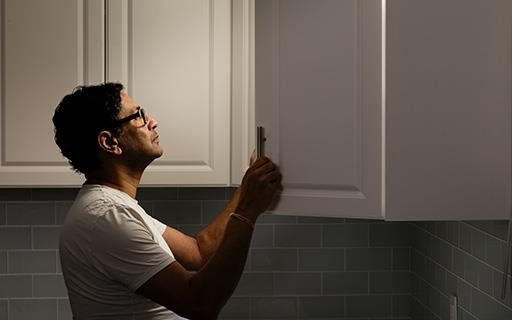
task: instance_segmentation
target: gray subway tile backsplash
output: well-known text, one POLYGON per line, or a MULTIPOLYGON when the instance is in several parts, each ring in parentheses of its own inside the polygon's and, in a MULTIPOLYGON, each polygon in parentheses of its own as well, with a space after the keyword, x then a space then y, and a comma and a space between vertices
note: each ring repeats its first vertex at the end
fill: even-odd
POLYGON ((486 233, 498 238, 502 240, 506 240, 508 226, 508 222, 505 220, 497 220, 495 221, 467 221, 466 223, 471 225, 476 228, 481 230, 486 233))
POLYGON ((369 225, 369 246, 386 247, 402 247, 410 245, 410 228, 408 223, 396 222, 398 223, 377 223, 369 225))
POLYGON ((234 293, 235 298, 236 297, 265 296, 272 296, 274 293, 274 280, 273 273, 254 273, 248 272, 243 274, 234 293))
POLYGON ((369 247, 369 224, 359 224, 353 223, 351 224, 323 224, 323 247, 369 247))
POLYGON ((511 290, 508 290, 509 285, 510 287, 510 282, 512 279, 509 275, 507 278, 507 289, 505 292, 505 296, 502 296, 502 291, 504 283, 503 282, 503 276, 504 276, 502 272, 493 270, 493 292, 492 296, 497 300, 504 304, 509 306, 512 307, 512 297, 511 290))
POLYGON ((298 301, 297 297, 277 297, 273 298, 253 298, 251 306, 251 313, 252 319, 293 319, 297 317, 298 309, 298 301))
POLYGON ((58 249, 58 242, 59 238, 60 226, 32 226, 33 242, 33 249, 58 249))
POLYGON ((226 192, 225 188, 220 188, 208 187, 204 188, 200 187, 198 188, 178 188, 178 199, 181 200, 226 200, 226 192))
POLYGON ((457 295, 460 311, 459 319, 492 320, 512 319, 512 305, 510 301, 510 288, 507 288, 507 299, 501 299, 502 265, 506 251, 502 231, 504 223, 488 221, 489 222, 437 222, 433 230, 420 223, 415 223, 413 228, 413 239, 429 239, 429 246, 425 246, 424 242, 413 241, 413 265, 411 269, 413 276, 412 296, 415 300, 411 314, 413 319, 448 319, 449 300, 451 295, 457 295), (446 230, 451 230, 454 235, 458 229, 458 242, 451 236, 447 236, 446 230))
POLYGON ((31 201, 70 201, 74 200, 79 190, 76 188, 32 188, 31 191, 31 201))
POLYGON ((251 298, 246 298, 234 297, 229 300, 226 304, 222 310, 220 314, 220 319, 251 319, 251 298))
POLYGON ((505 242, 490 235, 487 235, 485 238, 486 256, 485 261, 494 268, 503 271, 505 263, 506 257, 503 252, 506 252, 506 244, 505 242))
POLYGON ((202 214, 201 201, 195 200, 191 201, 191 200, 180 201, 182 200, 178 200, 174 201, 155 201, 153 207, 154 209, 153 216, 165 223, 171 226, 181 224, 201 224, 202 222, 201 218, 202 214))
POLYGON ((455 246, 459 246, 460 222, 451 221, 441 222, 443 221, 434 222, 434 234, 441 239, 442 239, 455 246))
POLYGON ((298 253, 298 269, 301 271, 345 271, 345 248, 299 248, 298 253))
POLYGON ((9 273, 56 273, 56 257, 57 253, 56 250, 33 250, 29 251, 25 250, 23 251, 13 251, 9 252, 8 256, 9 266, 9 273))
POLYGON ((370 272, 369 282, 369 286, 370 294, 409 294, 411 291, 410 272, 397 272, 391 271, 393 272, 370 272))
POLYGON ((0 225, 5 225, 6 223, 6 216, 5 207, 5 203, 0 201, 0 225))
POLYGON ((251 258, 251 271, 297 271, 297 248, 290 249, 272 248, 270 249, 253 249, 250 254, 251 258))
POLYGON ((300 319, 314 319, 331 318, 340 319, 344 318, 345 312, 345 300, 344 296, 314 296, 310 297, 299 297, 298 306, 299 304, 299 311, 298 309, 300 319))
POLYGON ((369 292, 368 284, 369 280, 369 274, 366 272, 327 272, 323 274, 322 282, 323 280, 323 293, 326 295, 357 295, 368 294, 369 292))
POLYGON ((411 257, 410 253, 411 251, 409 247, 404 247, 406 248, 393 248, 392 251, 392 269, 395 270, 405 270, 409 271, 411 266, 411 257))
POLYGON ((55 201, 56 219, 56 223, 57 225, 61 225, 64 223, 67 213, 69 210, 73 202, 71 201, 57 201, 56 203, 55 201))
POLYGON ((312 217, 306 216, 299 216, 297 222, 300 224, 323 224, 340 223, 344 223, 345 219, 343 218, 329 217, 318 217, 310 216, 312 217))
POLYGON ((0 274, 8 273, 7 272, 7 264, 8 266, 7 259, 7 252, 5 251, 0 251, 0 274))
POLYGON ((218 213, 223 211, 225 208, 228 202, 227 200, 209 200, 207 201, 203 201, 202 204, 202 222, 204 223, 208 223, 212 221, 218 214, 218 213))
POLYGON ((465 262, 465 258, 466 254, 461 250, 457 248, 453 248, 453 262, 452 271, 459 277, 463 279, 464 279, 465 269, 466 269, 465 262))
POLYGON ((67 298, 65 299, 57 299, 57 306, 58 320, 71 320, 72 318, 72 314, 70 304, 68 299, 67 298))
POLYGON ((293 224, 297 223, 298 219, 296 216, 279 215, 270 213, 263 213, 258 219, 257 223, 260 224, 270 224, 274 225, 285 224, 293 224))
POLYGON ((10 315, 9 320, 29 320, 52 319, 57 319, 57 299, 25 299, 21 300, 17 299, 9 300, 9 311, 10 315))
POLYGON ((410 317, 411 309, 411 298, 410 294, 405 294, 407 295, 400 295, 392 296, 392 316, 398 318, 408 318, 410 317))
POLYGON ((32 245, 31 227, 22 226, 0 226, 0 250, 25 249, 30 249, 32 245))
POLYGON ((6 224, 11 225, 55 225, 56 221, 55 214, 55 204, 52 202, 39 202, 9 203, 6 203, 6 224))
POLYGON ((297 273, 274 273, 274 291, 275 295, 301 296, 302 295, 321 295, 321 273, 305 273, 299 272, 297 273))
POLYGON ((0 275, 0 298, 14 298, 31 297, 33 296, 32 287, 33 287, 32 276, 30 275, 0 275))
POLYGON ((256 248, 270 248, 274 246, 274 225, 268 225, 256 224, 252 239, 251 240, 251 247, 256 248))
POLYGON ((8 319, 8 300, 0 300, 0 319, 8 319))
MULTIPOLYGON (((303 217, 263 214, 257 222, 245 271, 233 296, 222 311, 220 319, 356 319, 361 320, 390 319, 446 319, 450 294, 456 294, 459 299, 459 320, 509 319, 491 317, 509 317, 512 301, 509 288, 505 300, 500 297, 505 245, 506 223, 499 221, 465 222, 457 221, 421 222, 412 223, 336 218, 303 217)), ((58 256, 58 233, 78 189, 57 188, 53 189, 0 189, 0 319, 19 319, 62 320, 71 319, 71 311, 60 268, 58 256)), ((140 188, 137 197, 141 204, 152 214, 186 233, 193 234, 214 218, 225 206, 235 188, 140 188)))
POLYGON ((322 229, 320 225, 296 224, 292 225, 275 225, 275 245, 278 247, 320 247, 322 239, 322 229))
POLYGON ((137 191, 136 199, 140 201, 145 200, 178 200, 178 188, 160 188, 144 187, 140 187, 137 191))
POLYGON ((346 270, 363 270, 370 271, 387 270, 391 270, 392 266, 392 248, 346 248, 346 270))
POLYGON ((479 319, 512 319, 512 309, 509 308, 497 302, 492 298, 486 294, 475 288, 472 288, 471 293, 471 307, 470 312, 479 319))
POLYGON ((31 189, 25 188, 15 188, 11 189, 0 189, 0 201, 31 201, 31 189))
POLYGON ((377 318, 387 318, 392 317, 392 296, 368 295, 370 296, 348 296, 346 299, 346 316, 356 318, 356 317, 377 318))
POLYGON ((432 260, 445 268, 449 270, 452 268, 453 256, 453 249, 450 244, 435 237, 432 237, 432 260))
POLYGON ((457 291, 452 294, 456 294, 458 298, 458 302, 459 306, 460 306, 467 310, 470 310, 471 306, 471 288, 470 284, 465 281, 461 279, 457 279, 457 291))
POLYGON ((67 297, 67 293, 62 274, 49 274, 41 275, 37 274, 33 276, 34 297, 60 297, 64 298, 67 297))

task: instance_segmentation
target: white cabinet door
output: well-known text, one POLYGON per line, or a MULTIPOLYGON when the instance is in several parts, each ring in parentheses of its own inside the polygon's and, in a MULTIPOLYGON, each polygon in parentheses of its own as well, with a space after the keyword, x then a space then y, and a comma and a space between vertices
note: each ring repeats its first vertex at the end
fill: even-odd
POLYGON ((225 185, 229 184, 230 156, 230 120, 231 0, 154 0, 150 1, 110 0, 107 9, 107 80, 122 82, 131 96, 148 110, 159 122, 160 141, 164 149, 163 157, 155 161, 146 171, 142 180, 142 185, 225 185))
POLYGON ((103 1, 63 0, 1 0, 1 46, 0 125, 0 186, 80 185, 82 177, 73 172, 65 159, 61 155, 53 139, 53 125, 51 119, 53 113, 63 94, 71 91, 75 86, 103 81, 104 62, 103 1))
POLYGON ((256 5, 256 123, 266 128, 266 153, 281 166, 285 186, 280 202, 273 212, 285 214, 414 220, 504 219, 510 214, 511 200, 512 18, 512 0, 430 0, 346 0, 257 0, 256 5))
POLYGON ((231 184, 236 186, 240 184, 250 161, 250 156, 255 147, 255 109, 254 105, 255 85, 255 81, 254 77, 255 73, 255 41, 254 37, 255 31, 255 0, 237 0, 232 2, 232 75, 231 123, 231 184))
POLYGON ((386 172, 386 218, 396 220, 505 219, 510 213, 511 124, 512 24, 512 1, 508 0, 392 0, 387 2, 386 21, 387 34, 386 49, 386 172))
POLYGON ((282 171, 284 189, 279 203, 273 212, 287 214, 381 218, 382 207, 381 106, 381 1, 373 0, 257 0, 256 5, 256 124, 264 127, 266 134, 265 153, 278 163, 282 171))

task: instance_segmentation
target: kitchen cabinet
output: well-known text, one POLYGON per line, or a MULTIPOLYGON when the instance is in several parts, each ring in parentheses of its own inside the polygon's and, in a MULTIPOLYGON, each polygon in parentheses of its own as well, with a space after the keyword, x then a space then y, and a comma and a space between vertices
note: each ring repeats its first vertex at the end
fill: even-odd
POLYGON ((274 213, 397 220, 503 219, 509 216, 511 185, 511 112, 512 2, 505 0, 429 0, 267 0, 165 1, 1 0, 1 6, 0 153, 0 187, 23 186, 79 186, 84 179, 73 172, 54 144, 51 116, 62 95, 78 85, 112 81, 124 82, 128 92, 157 119, 166 154, 149 167, 141 183, 147 186, 224 186, 240 182, 255 144, 254 123, 266 127, 265 152, 281 166, 285 187, 274 213))
POLYGON ((101 1, 59 0, 40 1, 34 0, 1 0, 2 19, 1 114, 0 183, 1 187, 20 186, 80 186, 84 177, 73 172, 53 141, 53 127, 51 121, 54 109, 62 97, 76 86, 116 80, 124 84, 127 92, 156 118, 165 154, 150 166, 143 177, 142 184, 147 186, 184 185, 228 185, 230 180, 231 26, 231 0, 132 1, 118 0, 101 1))
POLYGON ((161 137, 160 142, 164 149, 164 155, 149 166, 140 182, 145 185, 229 185, 230 145, 231 53, 231 0, 143 1, 109 0, 107 8, 107 80, 121 82, 126 85, 128 93, 146 108, 159 122, 157 130, 161 137))
POLYGON ((102 1, 56 0, 41 1, 35 0, 1 0, 1 48, 0 125, 0 186, 56 185, 79 185, 81 177, 72 172, 54 142, 52 118, 54 110, 64 93, 69 92, 78 85, 102 82, 104 78, 104 34, 103 15, 104 9, 102 1))
POLYGON ((265 152, 281 166, 284 187, 280 201, 274 209, 274 213, 396 220, 506 219, 510 213, 511 175, 512 2, 507 0, 476 1, 362 0, 257 0, 255 10, 255 99, 256 123, 266 128, 265 152))

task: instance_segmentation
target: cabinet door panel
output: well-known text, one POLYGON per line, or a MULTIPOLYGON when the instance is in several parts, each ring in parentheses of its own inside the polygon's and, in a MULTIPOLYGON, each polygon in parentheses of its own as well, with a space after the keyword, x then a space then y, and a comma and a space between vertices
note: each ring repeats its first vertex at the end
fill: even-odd
POLYGON ((108 81, 121 81, 126 87, 126 91, 160 122, 157 129, 165 154, 149 167, 142 180, 143 185, 185 184, 190 185, 198 184, 226 185, 229 181, 229 149, 230 71, 230 1, 191 0, 129 1, 109 1, 108 16, 108 81))
POLYGON ((68 93, 76 86, 89 83, 95 83, 103 80, 104 51, 103 22, 103 1, 57 0, 40 1, 34 0, 3 0, 1 4, 2 38, 1 94, 0 131, 1 143, 0 186, 38 185, 78 185, 82 179, 71 171, 67 162, 61 155, 53 139, 53 126, 51 119, 56 106, 64 94, 68 93))
POLYGON ((508 0, 456 0, 448 1, 394 0, 387 3, 387 100, 386 104, 387 126, 386 152, 387 156, 387 219, 399 220, 504 219, 510 214, 510 163, 511 80, 512 2, 508 0))
POLYGON ((381 217, 381 109, 380 1, 294 0, 256 0, 256 119, 258 124, 265 127, 266 134, 265 153, 280 165, 283 176, 284 189, 279 204, 275 209, 275 213, 334 216, 381 217))

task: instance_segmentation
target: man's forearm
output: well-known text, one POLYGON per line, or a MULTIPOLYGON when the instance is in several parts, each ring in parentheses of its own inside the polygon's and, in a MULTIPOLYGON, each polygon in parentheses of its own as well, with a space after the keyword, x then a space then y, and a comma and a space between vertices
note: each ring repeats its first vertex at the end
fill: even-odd
POLYGON ((249 248, 252 232, 252 227, 242 221, 235 218, 229 218, 229 214, 222 239, 218 245, 218 250, 215 251, 203 267, 191 279, 191 287, 196 289, 198 303, 207 307, 209 311, 217 314, 229 298, 235 289, 237 285, 244 268, 249 248))
POLYGON ((240 192, 240 188, 237 188, 233 196, 224 209, 216 218, 196 235, 196 239, 203 262, 206 263, 209 259, 217 250, 223 238, 231 213, 234 212, 239 200, 240 192))

